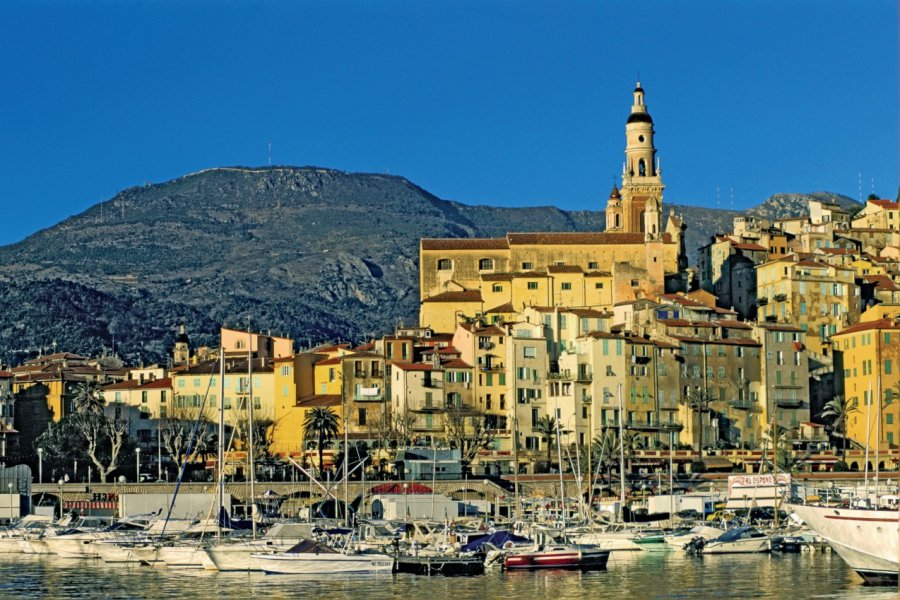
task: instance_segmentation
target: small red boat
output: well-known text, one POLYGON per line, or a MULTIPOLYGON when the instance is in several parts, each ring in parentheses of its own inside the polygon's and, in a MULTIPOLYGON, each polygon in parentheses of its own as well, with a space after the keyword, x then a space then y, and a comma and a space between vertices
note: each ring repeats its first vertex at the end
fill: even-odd
POLYGON ((504 557, 504 568, 508 570, 563 569, 584 570, 605 570, 609 557, 610 551, 590 546, 568 545, 550 545, 527 551, 512 551, 504 557))

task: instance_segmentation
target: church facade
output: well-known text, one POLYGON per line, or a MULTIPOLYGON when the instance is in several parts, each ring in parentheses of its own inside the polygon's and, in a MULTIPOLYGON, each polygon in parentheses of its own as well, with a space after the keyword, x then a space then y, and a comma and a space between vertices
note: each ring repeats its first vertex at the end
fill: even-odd
POLYGON ((626 142, 621 187, 614 186, 606 205, 606 230, 601 232, 559 232, 511 233, 499 238, 460 238, 422 239, 420 243, 420 325, 445 333, 455 330, 459 315, 472 316, 479 314, 496 321, 512 317, 529 306, 583 308, 609 311, 614 304, 681 290, 686 262, 683 222, 672 213, 664 221, 662 211, 663 189, 660 165, 655 146, 653 121, 644 102, 644 91, 638 82, 631 111, 626 123, 626 142))

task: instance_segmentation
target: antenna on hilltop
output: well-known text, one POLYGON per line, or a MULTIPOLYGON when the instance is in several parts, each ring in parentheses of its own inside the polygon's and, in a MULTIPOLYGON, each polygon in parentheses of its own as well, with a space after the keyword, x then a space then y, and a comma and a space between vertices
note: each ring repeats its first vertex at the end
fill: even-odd
POLYGON ((268 166, 270 166, 271 168, 272 162, 272 144, 270 140, 268 143, 268 166))
POLYGON ((733 186, 731 186, 730 191, 730 210, 733 211, 734 209, 734 190, 733 186))
POLYGON ((858 202, 862 203, 861 202, 862 187, 861 180, 861 172, 859 172, 858 175, 858 202))
POLYGON ((873 194, 874 196, 875 192, 874 177, 872 177, 871 180, 871 194, 873 194))
POLYGON ((716 187, 716 208, 719 209, 720 207, 720 189, 718 185, 716 187))

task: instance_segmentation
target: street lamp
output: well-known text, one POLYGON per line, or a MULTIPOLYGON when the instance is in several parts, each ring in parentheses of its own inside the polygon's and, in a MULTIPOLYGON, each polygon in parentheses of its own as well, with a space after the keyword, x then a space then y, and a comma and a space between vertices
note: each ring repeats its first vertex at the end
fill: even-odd
POLYGON ((42 465, 43 453, 43 449, 44 448, 41 447, 37 448, 37 452, 39 460, 39 483, 43 484, 42 483, 42 465))
POLYGON ((62 477, 58 480, 59 490, 59 497, 58 499, 60 511, 60 519, 62 519, 64 514, 63 501, 62 492, 63 494, 63 485, 65 481, 62 477))
POLYGON ((10 482, 7 484, 8 490, 10 506, 9 513, 9 519, 11 523, 13 519, 13 501, 12 492, 13 484, 14 483, 10 482))
POLYGON ((405 503, 405 508, 406 518, 409 518, 408 494, 408 490, 409 484, 406 482, 403 483, 405 503))
POLYGON ((141 448, 137 446, 136 451, 136 483, 140 483, 140 456, 141 448))

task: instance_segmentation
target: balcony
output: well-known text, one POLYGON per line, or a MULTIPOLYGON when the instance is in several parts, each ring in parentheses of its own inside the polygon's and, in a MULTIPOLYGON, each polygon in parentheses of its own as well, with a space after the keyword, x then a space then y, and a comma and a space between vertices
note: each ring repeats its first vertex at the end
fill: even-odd
POLYGON ((443 382, 438 379, 430 379, 422 381, 422 387, 432 389, 437 388, 441 388, 443 382))
POLYGON ((352 399, 356 402, 380 402, 384 400, 384 391, 380 388, 372 387, 370 388, 359 388, 354 394, 352 399))
POLYGON ((654 420, 649 422, 633 421, 626 422, 624 426, 627 429, 641 431, 679 431, 683 428, 683 424, 677 421, 672 420, 662 421, 656 421, 654 420))
POLYGON ((779 293, 774 295, 773 300, 779 302, 786 301, 787 299, 787 295, 783 293, 779 293))
POLYGON ((588 395, 585 395, 580 397, 581 402, 584 404, 591 404, 592 402, 592 396, 588 395))
POLYGON ((493 349, 495 346, 494 342, 489 341, 485 341, 480 343, 479 343, 478 347, 482 350, 489 350, 493 349))
POLYGON ((757 300, 757 305, 760 306, 764 306, 768 304, 768 298, 766 297, 759 297, 757 300))
POLYGON ((566 369, 558 372, 549 372, 547 375, 547 379, 552 381, 554 380, 571 381, 573 378, 570 370, 566 369))
POLYGON ((356 369, 358 370, 354 370, 354 378, 366 378, 367 376, 367 371, 363 369, 356 369))
POLYGON ((429 406, 414 406, 409 408, 409 412, 426 413, 437 413, 445 411, 443 407, 433 405, 429 406))
POLYGON ((592 383, 592 373, 587 370, 579 370, 576 376, 576 382, 581 383, 592 383))
POLYGON ((783 408, 787 408, 792 409, 801 408, 804 402, 800 399, 792 398, 776 398, 775 403, 777 407, 783 408))

